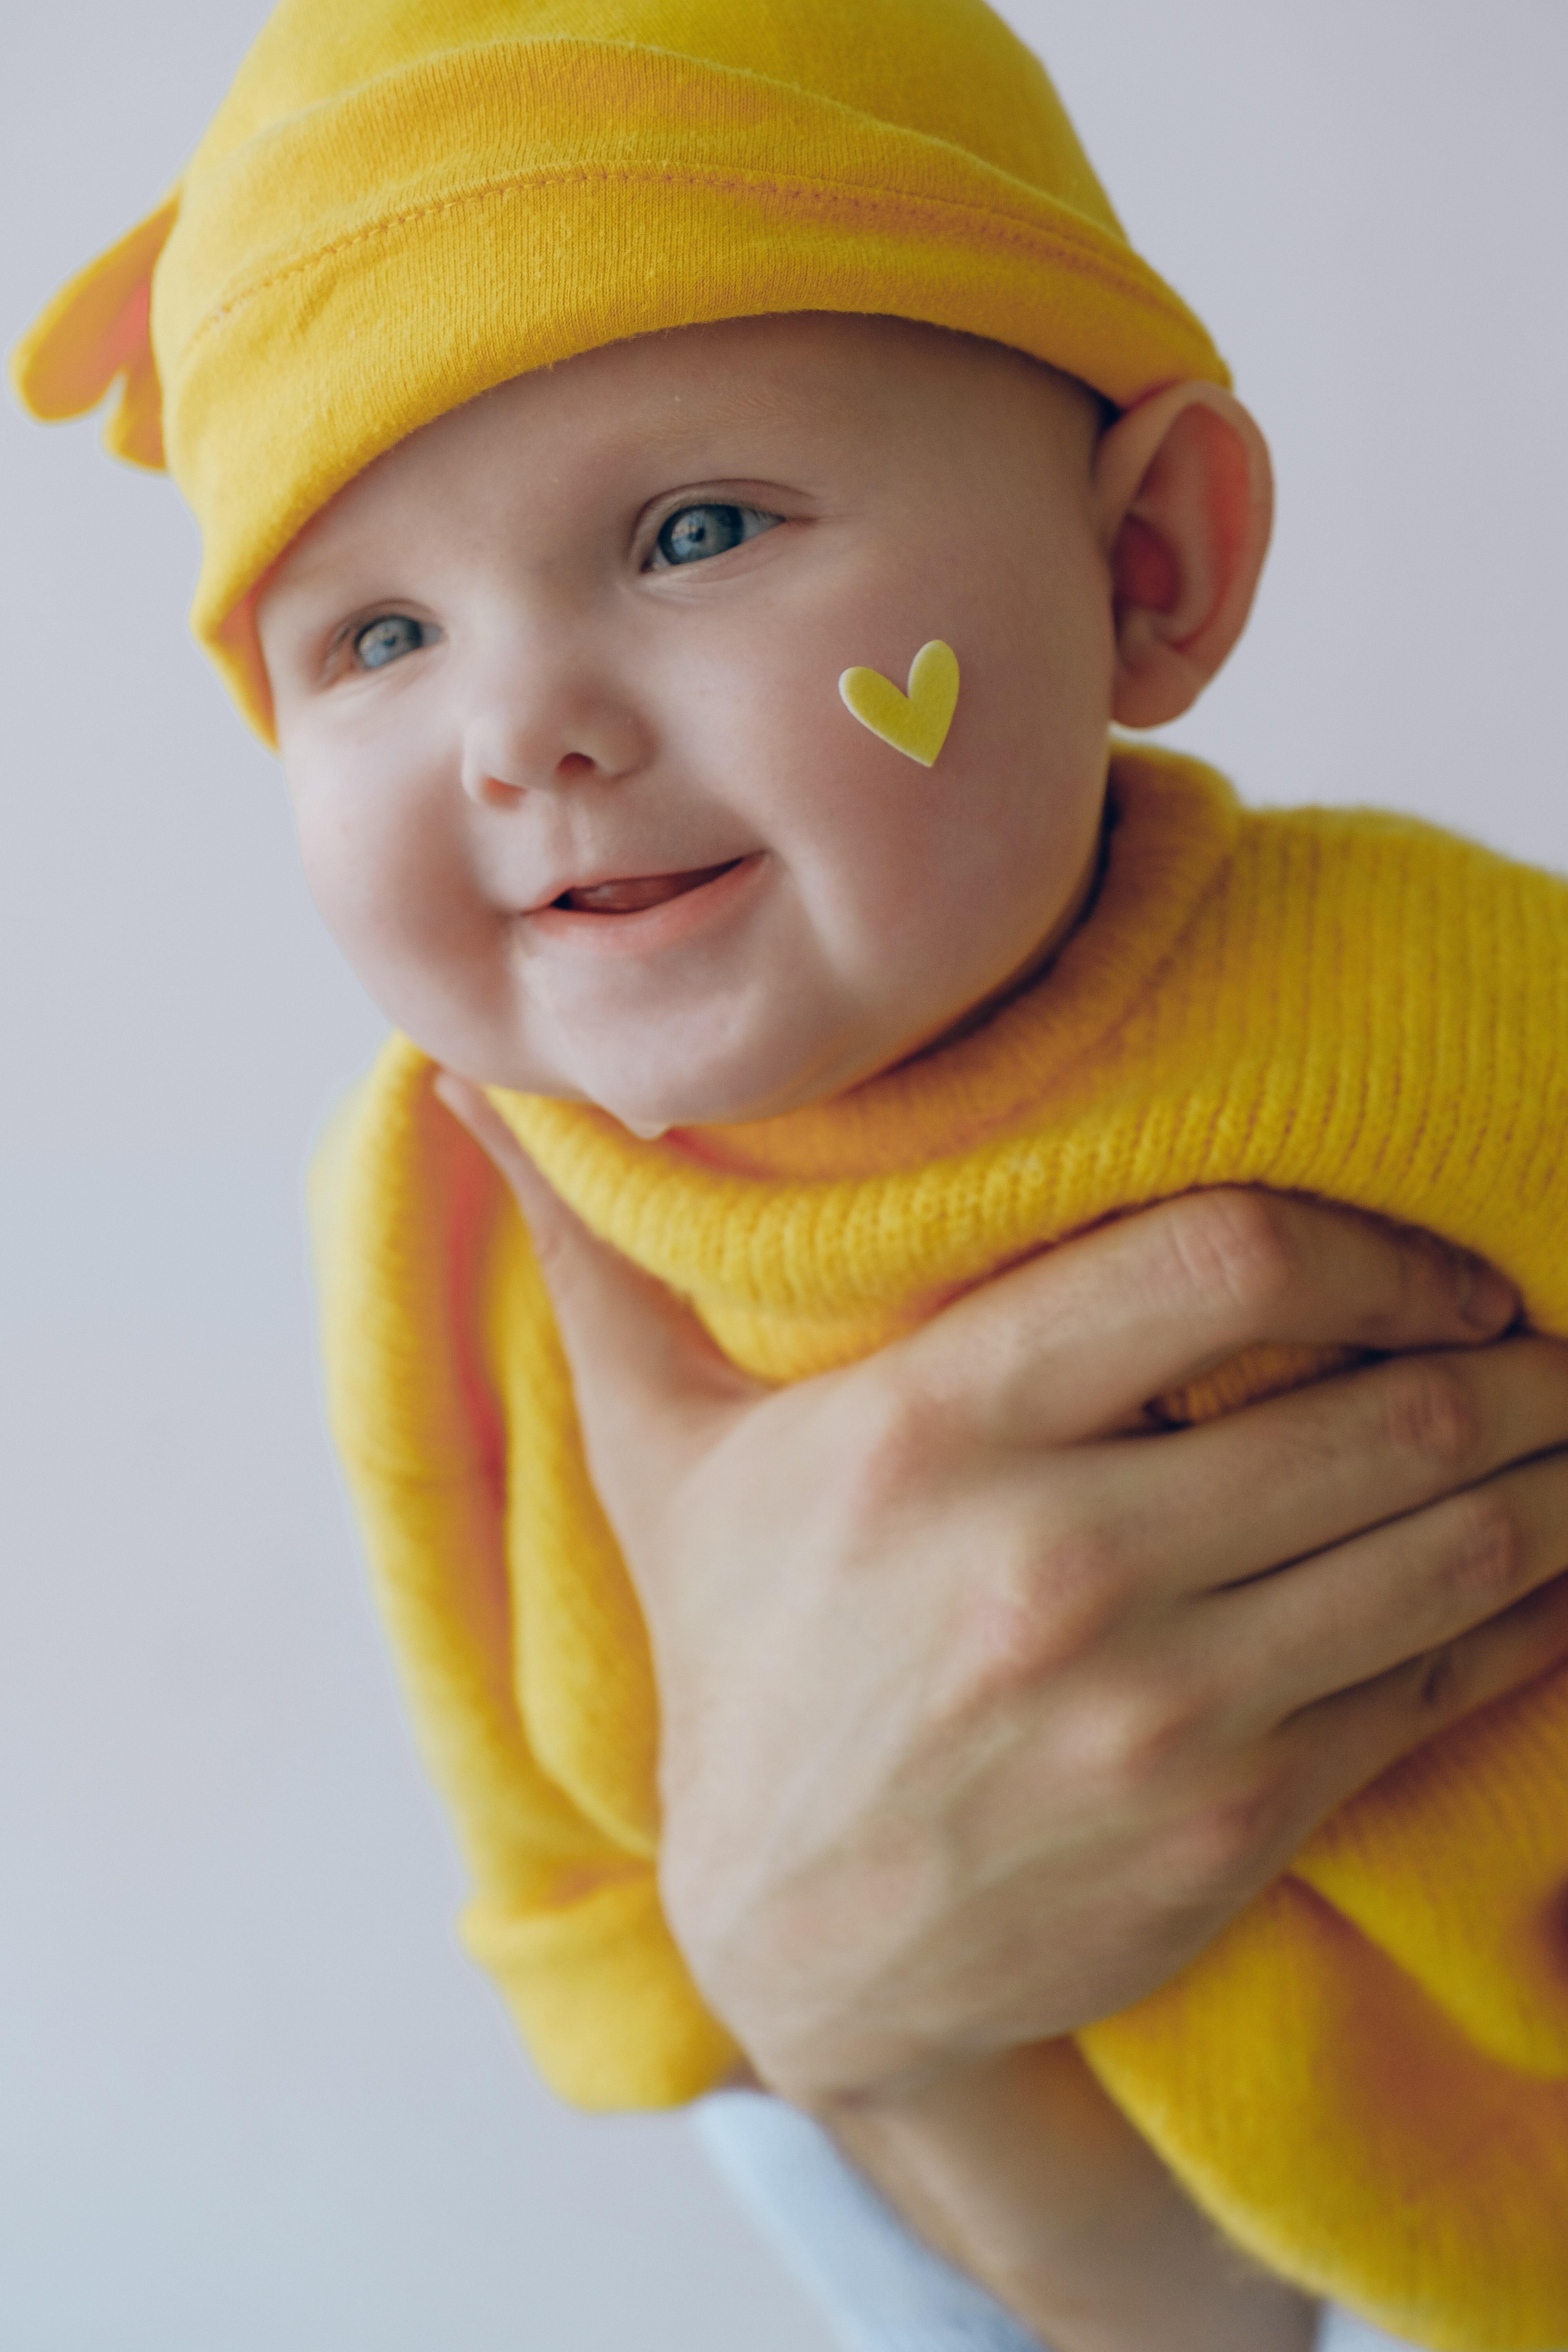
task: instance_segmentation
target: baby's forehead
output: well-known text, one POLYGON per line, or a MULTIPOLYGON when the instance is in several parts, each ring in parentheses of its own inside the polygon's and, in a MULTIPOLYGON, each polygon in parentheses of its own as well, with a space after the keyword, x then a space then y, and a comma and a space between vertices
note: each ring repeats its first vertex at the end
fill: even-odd
POLYGON ((1097 427, 1103 404, 1089 387, 1005 345, 892 317, 801 312, 699 324, 616 342, 500 383, 395 446, 388 458, 464 441, 479 450, 515 446, 543 464, 574 449, 613 448, 623 439, 648 457, 681 453, 713 438, 875 446, 890 434, 914 440, 973 425, 1022 400, 1037 404, 1044 429, 1062 428, 1081 445, 1086 426, 1097 427))

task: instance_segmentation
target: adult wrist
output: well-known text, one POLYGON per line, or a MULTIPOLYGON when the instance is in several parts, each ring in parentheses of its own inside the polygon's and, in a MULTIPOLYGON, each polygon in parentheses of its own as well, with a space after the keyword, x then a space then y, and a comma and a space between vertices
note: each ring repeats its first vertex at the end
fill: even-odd
POLYGON ((1219 2235, 1102 2090, 1072 2042, 1062 2040, 950 2064, 913 2081, 829 2102, 816 2113, 847 2155, 926 2242, 987 2288, 1057 2352, 1143 2352, 1156 2341, 1165 2352, 1311 2352, 1318 2328, 1315 2307, 1285 2283, 1265 2273, 1219 2235))

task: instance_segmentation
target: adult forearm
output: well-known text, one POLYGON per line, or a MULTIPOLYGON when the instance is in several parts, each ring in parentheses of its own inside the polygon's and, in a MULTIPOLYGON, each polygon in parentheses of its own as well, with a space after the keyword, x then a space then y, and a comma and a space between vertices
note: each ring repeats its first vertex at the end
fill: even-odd
POLYGON ((1315 2305, 1259 2270, 1218 2234, 1100 2087, 1072 2042, 1056 2042, 1013 2052, 898 2095, 839 2102, 821 2117, 847 2155, 926 2241, 983 2284, 1056 2352, 1308 2352, 1316 2328, 1315 2305))

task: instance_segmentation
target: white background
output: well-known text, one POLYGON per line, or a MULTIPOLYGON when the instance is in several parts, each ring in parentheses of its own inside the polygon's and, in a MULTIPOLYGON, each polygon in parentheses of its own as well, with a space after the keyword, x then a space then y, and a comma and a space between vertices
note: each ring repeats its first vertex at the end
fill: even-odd
MULTIPOLYGON (((279 783, 183 633, 195 532, 168 484, 107 463, 86 427, 43 431, 1 412, 4 782, 0 820, 0 2343, 19 2352, 821 2352, 821 2331, 710 2184, 679 2122, 583 2123, 533 2088, 489 1991, 455 1948, 456 1867, 411 1759, 319 1426, 297 1195, 310 1134, 381 1026, 318 926, 298 876, 279 783)), ((1209 320, 1276 446, 1280 527, 1258 618, 1234 668, 1180 733, 1262 799, 1379 800, 1430 813, 1539 861, 1568 866, 1560 705, 1564 691, 1568 10, 1563 0, 1019 0, 1007 13, 1046 54, 1132 236, 1209 320)), ((0 328, 9 337, 63 276, 148 206, 181 163, 260 18, 250 0, 58 1, 11 15, 5 36, 0 328)))

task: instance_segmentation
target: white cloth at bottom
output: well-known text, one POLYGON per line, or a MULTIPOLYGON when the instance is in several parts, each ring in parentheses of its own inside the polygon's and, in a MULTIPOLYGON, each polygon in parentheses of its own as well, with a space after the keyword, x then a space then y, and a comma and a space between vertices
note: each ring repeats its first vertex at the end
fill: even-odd
MULTIPOLYGON (((718 2172, 818 2305, 844 2352, 1049 2352, 991 2296, 917 2240, 811 2119, 773 2098, 747 2091, 710 2095, 693 2110, 695 2127, 718 2172)), ((1325 2311, 1314 2352, 1419 2352, 1340 2309, 1325 2311)))

